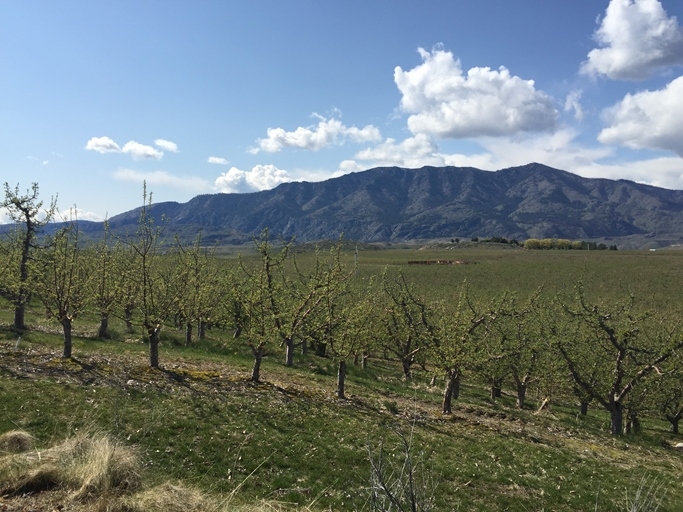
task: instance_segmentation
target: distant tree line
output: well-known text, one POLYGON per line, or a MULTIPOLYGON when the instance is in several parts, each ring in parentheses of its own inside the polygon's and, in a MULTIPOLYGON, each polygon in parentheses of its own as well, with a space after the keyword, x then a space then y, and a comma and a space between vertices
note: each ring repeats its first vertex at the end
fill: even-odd
POLYGON ((529 238, 523 244, 523 248, 530 250, 549 250, 553 249, 564 250, 617 250, 617 245, 612 245, 607 246, 603 243, 599 243, 583 241, 572 241, 567 239, 549 238, 541 239, 529 238))

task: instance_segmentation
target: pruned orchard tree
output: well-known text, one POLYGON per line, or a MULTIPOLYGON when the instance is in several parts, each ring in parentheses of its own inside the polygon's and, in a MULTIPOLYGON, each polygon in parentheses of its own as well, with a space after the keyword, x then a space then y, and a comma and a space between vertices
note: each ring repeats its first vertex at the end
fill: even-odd
POLYGON ((402 271, 394 276, 390 276, 385 268, 382 278, 382 285, 387 299, 384 314, 380 316, 384 331, 378 336, 383 349, 388 353, 394 356, 400 361, 405 379, 410 380, 412 376, 412 366, 417 362, 425 359, 419 357, 420 353, 424 353, 433 335, 433 323, 429 318, 431 314, 429 306, 424 298, 418 295, 413 284, 409 283, 402 271))
POLYGON ((136 282, 139 292, 135 305, 142 326, 147 334, 149 345, 149 366, 157 369, 159 365, 159 335, 166 321, 176 307, 182 288, 177 281, 184 276, 179 277, 175 272, 167 257, 162 254, 160 237, 163 231, 163 225, 156 225, 151 213, 152 197, 146 193, 146 184, 143 190, 143 205, 140 210, 136 234, 119 240, 129 249, 131 258, 125 277, 133 286, 136 282))
POLYGON ((671 359, 662 367, 662 375, 657 381, 653 390, 653 395, 654 409, 670 422, 670 431, 675 434, 679 434, 679 424, 682 417, 683 419, 683 354, 679 353, 671 359))
POLYGON ((440 373, 446 373, 446 385, 443 393, 442 408, 443 414, 450 414, 452 410, 452 400, 459 399, 461 379, 464 369, 469 366, 474 348, 478 340, 482 339, 489 315, 487 311, 482 312, 469 295, 467 287, 463 286, 453 303, 441 302, 436 305, 436 317, 434 321, 434 326, 427 329, 430 334, 429 355, 430 363, 436 367, 440 373))
POLYGON ((313 271, 303 273, 299 270, 291 253, 291 243, 283 243, 280 252, 274 256, 268 237, 268 231, 264 230, 259 240, 255 241, 257 251, 261 256, 261 268, 272 321, 272 333, 285 348, 285 366, 292 366, 294 353, 297 343, 305 342, 306 325, 322 305, 328 288, 325 281, 330 270, 325 270, 318 259, 313 271), (291 257, 293 272, 288 272, 285 266, 287 258, 291 257))
POLYGON ((260 382, 260 372, 261 364, 270 340, 270 310, 266 291, 267 287, 265 274, 262 269, 247 269, 244 265, 240 265, 243 272, 242 279, 235 279, 231 281, 230 299, 226 308, 227 316, 235 326, 234 338, 244 340, 249 347, 254 358, 251 375, 251 382, 260 382))
POLYGON ((319 253, 316 254, 314 277, 317 284, 318 294, 322 296, 322 301, 313 316, 305 335, 315 341, 320 353, 320 347, 324 345, 325 351, 337 361, 337 387, 336 394, 339 399, 345 399, 345 385, 348 359, 361 347, 361 340, 368 336, 370 327, 370 320, 367 302, 364 301, 364 290, 359 288, 351 290, 349 281, 355 272, 347 270, 341 259, 341 243, 332 248, 326 261, 321 258, 319 253))
POLYGON ((94 274, 87 258, 79 244, 79 233, 77 223, 72 223, 60 229, 52 237, 47 237, 46 248, 40 253, 37 266, 38 278, 35 284, 36 294, 44 305, 48 315, 56 319, 62 327, 64 340, 63 351, 63 358, 72 358, 72 334, 73 322, 77 315, 84 311, 92 297, 92 278, 94 274))
POLYGON ((662 323, 649 312, 640 312, 635 308, 635 297, 631 293, 625 300, 611 304, 590 303, 586 298, 582 283, 577 286, 575 296, 572 302, 561 300, 562 308, 571 320, 566 336, 557 338, 558 348, 575 383, 610 413, 612 435, 621 435, 624 430, 624 416, 625 400, 634 389, 653 374, 661 373, 660 367, 676 354, 683 346, 679 332, 662 328, 662 323))
POLYGON ((36 241, 37 236, 43 226, 50 222, 56 211, 56 200, 53 199, 47 208, 43 208, 43 201, 38 200, 39 192, 38 183, 33 183, 30 190, 22 195, 19 191, 19 184, 13 189, 5 182, 4 187, 5 198, 0 204, 0 208, 5 208, 15 225, 15 229, 9 232, 9 242, 3 246, 7 269, 4 273, 5 279, 0 285, 0 295, 14 304, 14 328, 18 330, 25 330, 25 311, 30 299, 32 287, 31 263, 36 250, 40 248, 36 241))
POLYGON ((88 249, 92 259, 93 273, 93 303, 100 319, 97 336, 101 339, 107 339, 111 337, 109 326, 109 319, 115 311, 122 296, 124 282, 122 278, 126 273, 122 272, 125 261, 125 254, 122 244, 118 241, 114 244, 110 244, 108 229, 105 222, 105 229, 103 239, 88 249))
POLYGON ((541 340, 547 335, 544 328, 545 324, 541 321, 540 314, 544 306, 541 302, 541 290, 539 289, 524 301, 520 301, 515 294, 506 293, 493 304, 490 316, 492 320, 487 330, 486 343, 481 344, 488 353, 483 358, 484 367, 490 366, 488 373, 492 384, 491 398, 495 399, 494 390, 499 390, 502 379, 507 375, 511 375, 517 396, 517 408, 524 408, 527 390, 536 374, 542 349, 541 340))
POLYGON ((185 343, 187 347, 192 344, 194 327, 196 326, 199 340, 204 340, 206 325, 215 320, 220 307, 224 303, 228 289, 221 281, 222 275, 221 270, 218 266, 213 249, 202 246, 201 234, 199 234, 192 245, 185 247, 176 239, 175 267, 183 287, 178 304, 178 314, 185 327, 185 343))

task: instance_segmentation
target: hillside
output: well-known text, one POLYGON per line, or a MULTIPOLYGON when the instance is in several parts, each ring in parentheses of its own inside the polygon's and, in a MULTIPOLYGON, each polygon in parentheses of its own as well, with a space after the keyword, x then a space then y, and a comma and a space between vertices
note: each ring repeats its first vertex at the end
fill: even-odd
MULTIPOLYGON (((393 241, 450 237, 481 237, 500 236, 519 239, 552 237, 578 239, 638 237, 676 241, 683 237, 683 192, 654 187, 623 180, 589 179, 534 163, 490 173, 473 168, 429 167, 414 170, 401 168, 376 168, 316 183, 302 182, 283 184, 271 190, 248 194, 222 194, 200 195, 185 203, 166 202, 153 205, 152 212, 156 218, 166 217, 172 232, 193 233, 202 228, 206 241, 222 243, 237 243, 249 239, 266 227, 275 235, 305 241, 337 238, 343 233, 345 238, 364 242, 393 241)), ((113 229, 124 229, 137 221, 138 211, 133 210, 109 219, 113 229)))

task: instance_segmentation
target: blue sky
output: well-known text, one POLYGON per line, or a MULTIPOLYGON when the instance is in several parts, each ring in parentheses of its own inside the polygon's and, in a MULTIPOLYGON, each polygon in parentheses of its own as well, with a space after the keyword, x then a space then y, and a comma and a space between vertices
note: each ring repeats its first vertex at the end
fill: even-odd
POLYGON ((80 218, 96 219, 120 213, 140 205, 144 180, 155 201, 186 201, 201 193, 258 191, 286 181, 319 180, 383 165, 418 167, 425 165, 472 166, 491 171, 536 161, 588 177, 620 178, 683 190, 683 3, 675 0, 582 0, 563 2, 540 0, 414 1, 392 0, 359 1, 288 0, 115 2, 10 0, 0 3, 0 180, 25 190, 38 181, 43 199, 57 196, 61 211, 77 205, 80 218))

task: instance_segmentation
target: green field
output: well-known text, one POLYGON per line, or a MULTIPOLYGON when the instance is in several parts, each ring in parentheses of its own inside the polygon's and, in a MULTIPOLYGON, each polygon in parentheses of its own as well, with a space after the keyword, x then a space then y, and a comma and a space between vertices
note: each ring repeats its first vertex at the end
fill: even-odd
MULTIPOLYGON (((651 414, 642 415, 642 431, 617 438, 609 434, 609 415, 594 404, 584 418, 570 396, 559 396, 547 411, 536 412, 541 397, 531 386, 526 409, 515 409, 515 394, 506 379, 500 399, 490 400, 487 383, 473 371, 467 374, 451 415, 441 415, 442 375, 432 384, 433 368, 416 366, 412 380, 406 382, 396 361, 371 353, 367 368, 349 364, 346 399, 335 398, 337 364, 333 358, 296 354, 292 367, 283 366, 284 350, 276 343, 269 343, 259 384, 248 380, 253 359, 248 347, 232 337, 232 330, 210 329, 205 340, 184 347, 184 333, 167 324, 161 334, 160 369, 149 368, 141 329, 128 336, 121 320, 112 320, 113 340, 96 340, 97 318, 93 311, 76 318, 73 360, 60 359, 62 341, 58 324, 45 318, 37 304, 28 313, 29 330, 17 341, 10 304, 3 301, 0 313, 0 408, 0 433, 21 428, 35 436, 37 445, 43 448, 83 431, 104 432, 138 452, 147 488, 165 481, 181 481, 212 496, 226 496, 238 487, 233 504, 320 510, 373 510, 369 500, 372 461, 377 462, 382 444, 386 462, 402 462, 399 432, 411 439, 411 455, 428 481, 436 510, 626 510, 639 489, 662 500, 661 510, 677 510, 683 498, 679 483, 683 461, 673 445, 683 440, 667 431, 668 423, 651 414)), ((395 276, 400 270, 429 301, 454 301, 464 282, 477 300, 490 300, 509 290, 524 298, 541 287, 543 296, 570 295, 579 281, 583 282, 588 297, 596 301, 618 301, 633 293, 639 307, 676 318, 680 315, 683 251, 528 251, 503 247, 475 246, 464 249, 413 247, 360 249, 354 283, 362 283, 384 273, 395 276), (409 261, 456 260, 467 263, 420 265, 409 261)), ((312 251, 296 254, 302 269, 313 267, 312 251)), ((220 264, 234 268, 234 255, 223 255, 220 264)), ((353 267, 353 249, 345 251, 342 261, 353 267)), ((256 264, 256 255, 244 252, 244 265, 256 264)))

